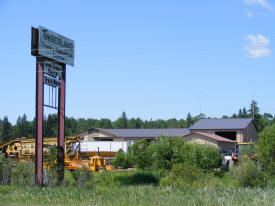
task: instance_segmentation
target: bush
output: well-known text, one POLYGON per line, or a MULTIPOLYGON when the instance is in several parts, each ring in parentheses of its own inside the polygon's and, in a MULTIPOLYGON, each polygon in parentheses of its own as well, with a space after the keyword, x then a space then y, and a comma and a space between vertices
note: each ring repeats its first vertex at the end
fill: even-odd
POLYGON ((231 172, 230 172, 234 178, 238 181, 239 185, 239 186, 246 187, 258 187, 256 186, 262 187, 266 186, 268 177, 261 169, 259 165, 257 165, 254 161, 250 160, 249 160, 241 162, 238 166, 237 166, 233 168, 231 172))
POLYGON ((88 184, 89 187, 104 186, 110 186, 131 185, 157 185, 159 184, 159 180, 163 172, 159 171, 151 171, 137 170, 135 171, 129 171, 115 172, 117 171, 111 172, 107 172, 93 173, 91 179, 88 184))
POLYGON ((258 144, 257 143, 260 154, 259 161, 260 161, 265 171, 270 173, 275 174, 275 125, 273 125, 273 126, 265 128, 261 134, 260 132, 258 144))
POLYGON ((133 167, 133 162, 130 155, 127 153, 122 152, 124 151, 118 151, 116 154, 115 159, 110 163, 117 168, 122 168, 124 169, 133 167))
POLYGON ((192 165, 180 164, 175 164, 172 169, 165 177, 161 178, 160 182, 160 186, 170 186, 178 188, 189 188, 193 186, 195 182, 201 179, 202 177, 202 171, 198 168, 192 165))
POLYGON ((16 185, 33 185, 34 183, 35 166, 33 162, 29 161, 30 162, 15 162, 15 164, 11 171, 11 184, 16 185))
POLYGON ((149 168, 151 167, 152 159, 151 161, 151 156, 152 156, 148 148, 150 144, 147 140, 143 139, 143 140, 136 142, 130 147, 128 149, 127 155, 129 155, 129 157, 132 162, 134 167, 142 169, 149 168))
POLYGON ((15 162, 11 161, 11 160, 4 157, 4 155, 1 155, 0 158, 0 184, 4 185, 8 185, 10 183, 11 179, 11 171, 15 164, 15 162))
POLYGON ((184 145, 181 149, 181 158, 184 163, 188 165, 193 165, 203 170, 204 171, 210 171, 216 168, 222 167, 221 166, 223 158, 221 154, 220 153, 219 149, 211 145, 203 144, 192 144, 189 143, 184 145))
POLYGON ((92 172, 88 170, 87 171, 85 167, 81 168, 83 169, 77 169, 73 171, 71 172, 73 173, 71 173, 75 183, 78 187, 85 187, 90 179, 91 179, 92 175, 92 172))
POLYGON ((75 178, 74 178, 72 173, 74 173, 68 170, 65 170, 64 173, 64 185, 69 186, 76 184, 75 183, 75 178))
POLYGON ((163 136, 149 143, 147 140, 142 140, 135 143, 129 148, 127 153, 119 152, 117 153, 115 158, 112 162, 113 165, 118 168, 125 168, 134 167, 142 169, 163 170, 161 169, 168 170, 172 168, 174 164, 185 163, 189 165, 194 165, 199 168, 205 171, 209 171, 220 167, 222 162, 223 157, 220 153, 219 149, 213 146, 209 145, 195 144, 185 143, 184 138, 174 138, 163 136))
POLYGON ((171 138, 163 136, 160 137, 153 142, 152 142, 148 148, 149 152, 147 153, 151 154, 151 168, 155 170, 162 169, 171 169, 173 165, 182 162, 180 156, 181 147, 185 144, 183 143, 185 143, 183 138, 171 138))

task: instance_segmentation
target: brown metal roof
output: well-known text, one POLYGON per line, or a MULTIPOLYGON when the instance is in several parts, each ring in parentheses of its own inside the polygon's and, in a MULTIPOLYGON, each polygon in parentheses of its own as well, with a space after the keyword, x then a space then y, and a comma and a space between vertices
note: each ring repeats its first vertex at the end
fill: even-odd
POLYGON ((194 132, 196 131, 192 132, 209 138, 214 140, 222 142, 226 142, 235 143, 236 141, 231 140, 214 134, 212 134, 201 132, 194 132))

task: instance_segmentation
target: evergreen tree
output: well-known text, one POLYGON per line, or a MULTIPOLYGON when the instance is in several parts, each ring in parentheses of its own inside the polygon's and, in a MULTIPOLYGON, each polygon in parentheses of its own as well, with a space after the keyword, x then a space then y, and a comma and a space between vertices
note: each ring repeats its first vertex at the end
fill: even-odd
POLYGON ((232 116, 232 118, 237 118, 237 116, 235 112, 232 116))
POLYGON ((172 119, 168 119, 166 122, 167 124, 167 128, 177 128, 178 127, 178 123, 177 119, 173 118, 172 119))
POLYGON ((140 118, 136 118, 136 128, 142 128, 143 126, 143 122, 140 118))
POLYGON ((244 107, 242 111, 243 118, 247 118, 248 116, 248 114, 246 108, 244 107))
POLYGON ((1 139, 4 141, 8 140, 12 138, 12 125, 9 121, 7 116, 6 115, 3 119, 1 132, 2 132, 1 136, 3 137, 1 139))
POLYGON ((248 115, 249 117, 254 119, 255 122, 258 129, 258 131, 262 131, 264 126, 262 121, 261 120, 260 110, 258 106, 257 107, 257 102, 254 100, 253 99, 250 105, 250 109, 248 111, 248 115))
POLYGON ((240 108, 237 116, 238 118, 242 118, 243 116, 242 108, 241 110, 240 108))
POLYGON ((113 128, 112 127, 112 125, 111 120, 104 118, 106 119, 101 119, 100 123, 101 121, 101 125, 100 128, 109 129, 113 128))
POLYGON ((0 143, 3 142, 2 131, 2 126, 3 122, 0 117, 0 143))
POLYGON ((127 122, 128 122, 127 117, 125 112, 123 111, 122 115, 113 123, 113 127, 117 129, 122 128, 128 128, 127 125, 128 127, 127 122))
POLYGON ((184 119, 180 119, 178 122, 178 127, 181 128, 185 128, 186 126, 186 121, 184 119))
POLYGON ((193 123, 193 119, 191 115, 190 114, 189 112, 186 118, 186 123, 188 129, 193 123))
POLYGON ((128 122, 128 128, 134 129, 137 128, 136 121, 136 119, 135 118, 131 118, 128 122))
POLYGON ((22 131, 21 118, 21 117, 20 115, 17 119, 16 124, 14 128, 14 132, 13 133, 15 137, 23 137, 21 135, 22 131))

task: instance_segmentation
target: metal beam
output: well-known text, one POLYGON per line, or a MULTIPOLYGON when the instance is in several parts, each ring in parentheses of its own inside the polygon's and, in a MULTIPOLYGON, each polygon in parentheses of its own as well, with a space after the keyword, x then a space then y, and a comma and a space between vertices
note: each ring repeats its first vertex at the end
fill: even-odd
POLYGON ((64 177, 64 147, 65 127, 65 96, 66 76, 66 66, 64 63, 62 66, 62 72, 61 87, 59 88, 58 97, 58 143, 57 152, 58 172, 58 179, 60 183, 63 181, 64 177))
POLYGON ((36 134, 35 155, 35 181, 37 185, 43 185, 43 138, 42 134, 43 130, 43 110, 44 96, 43 92, 44 92, 43 78, 43 74, 44 62, 43 58, 37 57, 36 60, 36 134))

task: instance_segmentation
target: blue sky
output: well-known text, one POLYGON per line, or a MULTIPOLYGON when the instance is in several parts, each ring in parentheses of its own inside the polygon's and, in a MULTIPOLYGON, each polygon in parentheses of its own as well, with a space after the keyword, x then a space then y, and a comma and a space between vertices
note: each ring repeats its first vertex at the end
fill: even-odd
MULTIPOLYGON (((274 28, 275 16, 275 2, 270 0, 209 0, 203 1, 175 0, 103 1, 56 1, 50 0, 46 1, 30 0, 26 1, 0 0, 0 25, 1 29, 0 42, 0 118, 6 115, 14 123, 19 115, 26 113, 29 119, 33 119, 35 112, 35 57, 30 55, 30 26, 38 27, 40 25, 75 40, 75 67, 67 66, 66 115, 78 118, 108 118, 115 120, 124 110, 129 117, 139 117, 145 120, 154 119, 185 118, 189 111, 193 116, 202 113, 212 117, 220 117, 224 114, 231 115, 241 107, 248 106, 254 96, 262 112, 275 113, 275 69, 274 50, 275 32, 274 28)), ((54 111, 45 109, 46 114, 54 111)))

